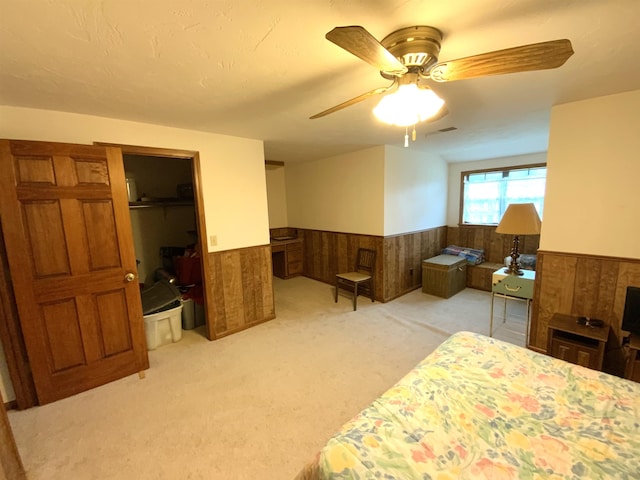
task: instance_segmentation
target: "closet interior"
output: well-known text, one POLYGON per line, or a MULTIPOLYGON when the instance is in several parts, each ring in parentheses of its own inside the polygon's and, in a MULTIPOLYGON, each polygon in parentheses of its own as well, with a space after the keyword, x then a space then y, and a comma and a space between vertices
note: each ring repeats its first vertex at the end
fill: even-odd
POLYGON ((197 213, 194 200, 193 179, 193 167, 191 159, 125 154, 123 158, 129 203, 132 229, 147 337, 147 343, 150 350, 168 342, 156 337, 158 328, 164 328, 160 335, 177 342, 181 337, 181 332, 173 331, 181 329, 189 330, 205 325, 205 309, 203 296, 201 250, 198 244, 197 213), (182 309, 174 308, 180 317, 165 326, 152 324, 150 320, 164 316, 157 311, 168 310, 181 305, 182 309))

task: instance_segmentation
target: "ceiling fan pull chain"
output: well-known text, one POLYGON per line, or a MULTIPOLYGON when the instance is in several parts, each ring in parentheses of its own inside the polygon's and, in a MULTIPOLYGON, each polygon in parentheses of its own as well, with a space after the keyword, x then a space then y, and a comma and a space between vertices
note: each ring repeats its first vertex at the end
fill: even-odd
POLYGON ((409 146, 408 141, 408 127, 405 127, 405 134, 404 147, 408 147, 409 146))

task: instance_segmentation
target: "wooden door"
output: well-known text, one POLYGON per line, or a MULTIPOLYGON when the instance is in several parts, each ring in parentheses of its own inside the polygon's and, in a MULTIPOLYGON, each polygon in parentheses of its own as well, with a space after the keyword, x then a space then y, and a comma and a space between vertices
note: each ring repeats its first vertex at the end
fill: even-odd
POLYGON ((19 317, 39 402, 43 405, 148 368, 148 361, 125 183, 123 164, 119 149, 82 145, 0 140, 0 216, 19 317))

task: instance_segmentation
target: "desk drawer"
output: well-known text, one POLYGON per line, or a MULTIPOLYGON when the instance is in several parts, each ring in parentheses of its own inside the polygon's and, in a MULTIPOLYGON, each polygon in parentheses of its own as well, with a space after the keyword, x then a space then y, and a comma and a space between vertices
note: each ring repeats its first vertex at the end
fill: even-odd
POLYGON ((292 250, 290 249, 287 250, 287 256, 288 262, 289 264, 298 262, 302 262, 302 249, 298 248, 292 250))
POLYGON ((289 262, 287 268, 287 273, 289 276, 302 274, 303 272, 303 265, 302 261, 297 261, 299 262, 289 262))
POLYGON ((290 252, 302 252, 302 242, 300 241, 296 242, 295 242, 287 244, 287 251, 290 252))
POLYGON ((508 275, 496 281, 496 277, 494 274, 492 290, 495 293, 526 299, 533 299, 533 290, 534 282, 531 280, 526 278, 513 275, 508 275))

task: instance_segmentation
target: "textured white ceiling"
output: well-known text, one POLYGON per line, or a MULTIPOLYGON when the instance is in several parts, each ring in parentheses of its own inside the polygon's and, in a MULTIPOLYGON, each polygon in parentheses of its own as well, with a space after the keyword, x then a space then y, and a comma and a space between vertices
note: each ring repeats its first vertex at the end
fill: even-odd
POLYGON ((571 39, 575 53, 560 69, 488 77, 434 85, 434 89, 446 100, 450 114, 438 122, 418 125, 418 139, 410 148, 436 152, 448 161, 465 161, 546 151, 550 106, 640 88, 640 0, 253 0, 213 1, 195 0, 0 0, 0 104, 77 112, 265 140, 265 158, 287 162, 311 160, 381 144, 402 146, 405 129, 379 124, 370 112, 378 100, 370 99, 320 119, 311 120, 307 117, 372 89, 389 84, 372 67, 323 38, 335 26, 362 25, 378 39, 399 28, 414 25, 434 25, 445 34, 439 59, 443 61, 529 43, 565 38, 571 39), (458 131, 424 135, 454 125, 458 131))

